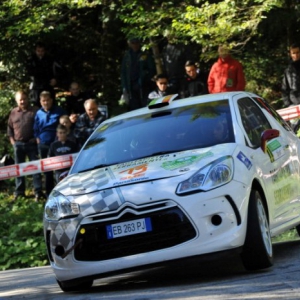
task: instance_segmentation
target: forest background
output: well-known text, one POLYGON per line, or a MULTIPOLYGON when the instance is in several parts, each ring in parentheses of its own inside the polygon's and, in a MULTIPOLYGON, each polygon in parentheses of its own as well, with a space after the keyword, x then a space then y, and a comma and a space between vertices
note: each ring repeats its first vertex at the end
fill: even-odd
MULTIPOLYGON (((224 43, 229 44, 234 57, 242 61, 247 82, 246 90, 257 93, 278 108, 282 107, 280 90, 282 75, 289 61, 288 45, 299 40, 300 0, 176 0, 170 1, 142 0, 2 0, 0 3, 0 155, 11 152, 5 130, 10 109, 15 106, 14 93, 18 88, 28 88, 30 81, 25 71, 25 63, 37 41, 43 41, 47 46, 48 52, 58 60, 64 68, 57 89, 58 101, 63 101, 70 81, 78 81, 84 90, 93 90, 101 103, 107 105, 111 117, 127 110, 126 104, 121 103, 120 71, 121 61, 127 46, 127 37, 140 37, 144 50, 154 53, 158 71, 160 67, 160 52, 171 35, 173 43, 191 44, 201 69, 208 72, 213 63, 217 58, 217 46, 224 43)), ((5 254, 0 257, 0 270, 12 268, 43 265, 48 263, 42 234, 42 213, 43 205, 27 199, 21 202, 12 204, 9 199, 9 187, 13 187, 14 183, 12 179, 4 184, 0 182, 0 206, 2 218, 0 233, 0 252, 5 254)))

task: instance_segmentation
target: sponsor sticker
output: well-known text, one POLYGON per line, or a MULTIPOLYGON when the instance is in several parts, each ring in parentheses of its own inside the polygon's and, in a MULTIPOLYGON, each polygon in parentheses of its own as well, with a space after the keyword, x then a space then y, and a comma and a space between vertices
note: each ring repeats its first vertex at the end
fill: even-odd
POLYGON ((245 165, 248 170, 250 170, 251 169, 252 165, 251 161, 247 158, 245 154, 244 154, 240 151, 237 156, 238 159, 245 165))
POLYGON ((213 154, 211 151, 209 151, 202 154, 196 155, 192 155, 179 158, 175 160, 164 162, 162 163, 161 167, 167 170, 173 170, 185 167, 194 163, 204 158, 206 158, 214 155, 213 154))
POLYGON ((133 178, 141 177, 144 176, 146 171, 147 171, 148 166, 147 164, 144 164, 137 166, 129 168, 129 169, 124 170, 118 173, 121 174, 122 174, 120 180, 127 180, 133 178))
POLYGON ((281 143, 276 139, 275 140, 271 140, 268 144, 267 142, 267 154, 269 155, 271 163, 272 162, 273 162, 281 157, 285 154, 285 150, 281 143))

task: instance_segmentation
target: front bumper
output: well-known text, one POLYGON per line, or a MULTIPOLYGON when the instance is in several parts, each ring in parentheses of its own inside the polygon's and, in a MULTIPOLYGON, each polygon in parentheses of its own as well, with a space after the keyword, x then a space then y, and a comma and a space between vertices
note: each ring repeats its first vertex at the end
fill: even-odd
POLYGON ((242 246, 245 240, 247 208, 250 189, 241 183, 232 181, 224 187, 210 191, 181 197, 166 194, 166 200, 155 201, 137 205, 130 202, 124 203, 117 211, 95 214, 86 217, 81 220, 61 220, 57 222, 49 222, 45 227, 45 233, 50 261, 58 280, 63 281, 89 276, 100 277, 104 274, 147 265, 183 258, 233 249, 242 246), (109 240, 106 238, 105 225, 144 217, 150 217, 153 223, 153 231, 109 240), (62 259, 61 254, 77 244, 77 247, 62 259))

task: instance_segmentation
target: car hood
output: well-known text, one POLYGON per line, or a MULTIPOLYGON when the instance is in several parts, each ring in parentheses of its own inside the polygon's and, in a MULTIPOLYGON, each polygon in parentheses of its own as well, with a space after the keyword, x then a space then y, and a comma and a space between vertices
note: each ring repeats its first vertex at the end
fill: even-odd
POLYGON ((181 176, 187 173, 193 173, 201 167, 222 156, 231 155, 236 147, 236 144, 223 144, 203 149, 196 149, 154 156, 118 164, 107 167, 91 170, 81 173, 73 174, 68 176, 55 187, 55 190, 67 196, 72 196, 90 193, 97 191, 119 187, 124 185, 133 184, 146 181, 155 180, 177 176, 181 176))

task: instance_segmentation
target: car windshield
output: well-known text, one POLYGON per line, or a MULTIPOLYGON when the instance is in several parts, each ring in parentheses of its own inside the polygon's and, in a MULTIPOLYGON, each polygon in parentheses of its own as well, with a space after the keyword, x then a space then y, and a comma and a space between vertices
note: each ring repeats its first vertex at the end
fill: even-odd
POLYGON ((145 114, 100 125, 92 135, 82 150, 71 170, 70 173, 76 173, 124 162, 166 153, 177 152, 190 149, 202 148, 224 143, 231 143, 235 141, 233 133, 232 122, 228 100, 217 101, 186 106, 158 112, 150 112, 145 114))

